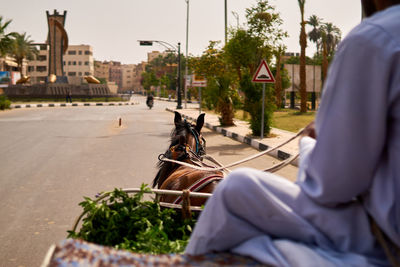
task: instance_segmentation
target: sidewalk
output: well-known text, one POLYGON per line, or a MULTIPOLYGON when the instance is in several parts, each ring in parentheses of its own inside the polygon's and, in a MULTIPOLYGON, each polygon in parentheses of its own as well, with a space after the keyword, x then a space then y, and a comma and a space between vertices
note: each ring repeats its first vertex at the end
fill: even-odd
POLYGON ((59 107, 80 106, 115 106, 120 105, 118 106, 125 105, 134 105, 139 103, 129 102, 101 102, 97 103, 91 102, 83 102, 69 103, 65 103, 59 102, 61 103, 44 103, 16 104, 11 104, 10 108, 21 108, 50 107, 59 107))
MULTIPOLYGON (((225 127, 221 127, 217 114, 206 113, 205 120, 205 127, 218 132, 224 135, 232 138, 240 142, 246 143, 259 150, 263 151, 276 146, 295 136, 296 134, 291 132, 282 130, 275 128, 270 129, 273 137, 260 139, 260 137, 252 136, 249 123, 244 121, 234 119, 235 126, 225 127)), ((276 150, 269 153, 268 154, 276 158, 283 160, 298 153, 298 137, 296 139, 276 150)), ((199 109, 180 109, 178 110, 170 108, 165 109, 170 112, 178 111, 185 118, 192 121, 196 120, 199 114, 199 109)), ((297 167, 298 165, 298 160, 296 160, 291 164, 297 167)))

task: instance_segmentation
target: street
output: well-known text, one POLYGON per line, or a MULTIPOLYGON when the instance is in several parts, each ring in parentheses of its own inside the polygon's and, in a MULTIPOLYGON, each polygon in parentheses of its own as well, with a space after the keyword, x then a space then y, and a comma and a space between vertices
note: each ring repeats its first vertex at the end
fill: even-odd
MULTIPOLYGON (((143 183, 150 184, 157 171, 156 166, 158 154, 165 152, 169 144, 169 135, 173 127, 173 113, 165 111, 166 106, 173 107, 177 103, 156 101, 153 109, 148 110, 143 97, 134 97, 138 105, 119 106, 69 107, 17 109, 0 112, 0 195, 1 207, 0 226, 2 230, 0 234, 0 266, 39 266, 42 261, 49 246, 67 237, 67 230, 71 229, 76 217, 83 211, 79 205, 84 196, 94 197, 96 193, 116 188, 138 187, 143 183), (123 125, 117 125, 120 117, 123 125)), ((207 153, 211 155, 224 164, 239 160, 258 151, 248 146, 204 128, 203 134, 207 142, 207 153)), ((268 156, 242 165, 261 169, 269 166, 278 161, 268 156)), ((288 166, 278 173, 293 180, 296 174, 296 167, 288 166)))

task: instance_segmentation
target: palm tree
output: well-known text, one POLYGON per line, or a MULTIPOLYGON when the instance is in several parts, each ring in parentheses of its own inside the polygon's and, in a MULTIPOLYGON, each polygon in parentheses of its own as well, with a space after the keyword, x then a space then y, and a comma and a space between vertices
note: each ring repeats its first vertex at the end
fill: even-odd
POLYGON ((341 39, 341 32, 339 28, 335 26, 331 23, 325 23, 322 28, 323 30, 326 34, 326 41, 328 56, 332 56, 335 50, 341 39))
POLYGON ((283 46, 279 46, 274 52, 274 56, 275 54, 276 61, 275 88, 275 94, 276 100, 275 98, 277 108, 280 109, 282 105, 282 84, 281 73, 282 57, 284 54, 286 47, 282 45, 283 46))
MULTIPOLYGON (((12 46, 12 38, 16 36, 14 35, 17 34, 13 32, 6 34, 6 29, 8 26, 12 21, 13 20, 8 20, 3 23, 3 18, 4 17, 0 16, 0 57, 4 57, 5 55, 9 53, 12 46)), ((3 64, 0 69, 0 70, 4 70, 4 64, 3 64)))
POLYGON ((37 48, 33 46, 33 41, 31 40, 29 34, 27 37, 26 33, 20 34, 16 33, 14 41, 13 39, 11 54, 13 57, 18 66, 19 72, 20 70, 21 77, 23 76, 22 69, 24 59, 29 59, 27 60, 33 59, 34 55, 38 54, 37 48))
POLYGON ((305 0, 298 0, 299 8, 300 6, 301 18, 301 22, 300 43, 301 48, 300 59, 300 96, 301 100, 300 111, 301 113, 305 113, 307 110, 307 102, 306 81, 306 50, 305 52, 307 45, 307 36, 305 30, 305 26, 306 22, 304 19, 304 12, 305 0))
POLYGON ((328 58, 329 56, 333 56, 335 50, 341 39, 341 32, 339 28, 335 26, 331 23, 323 23, 320 28, 322 44, 322 78, 323 82, 326 79, 329 62, 328 63, 328 58))
POLYGON ((307 22, 307 24, 308 24, 314 28, 309 32, 308 33, 308 37, 310 41, 315 43, 316 45, 316 52, 318 56, 320 51, 320 46, 321 42, 320 41, 321 37, 320 24, 322 20, 315 15, 311 15, 313 16, 310 16, 307 22))

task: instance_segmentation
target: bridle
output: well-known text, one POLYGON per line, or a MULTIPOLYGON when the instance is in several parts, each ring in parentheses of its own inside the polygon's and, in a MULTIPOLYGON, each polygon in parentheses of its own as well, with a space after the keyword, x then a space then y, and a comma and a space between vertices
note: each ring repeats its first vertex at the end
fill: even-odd
POLYGON ((205 150, 206 146, 206 141, 202 135, 195 129, 193 125, 187 122, 185 118, 184 124, 188 126, 189 129, 195 140, 195 151, 193 151, 196 155, 200 157, 206 154, 205 150))
POLYGON ((168 161, 170 159, 175 161, 179 161, 183 162, 188 160, 197 165, 200 166, 203 164, 199 164, 202 160, 202 156, 206 155, 206 141, 202 135, 196 130, 194 126, 185 120, 183 127, 188 131, 186 132, 193 136, 195 143, 193 149, 188 142, 187 134, 185 137, 185 141, 183 144, 180 140, 177 144, 170 146, 169 150, 165 154, 161 154, 158 156, 158 160, 164 162, 168 161))

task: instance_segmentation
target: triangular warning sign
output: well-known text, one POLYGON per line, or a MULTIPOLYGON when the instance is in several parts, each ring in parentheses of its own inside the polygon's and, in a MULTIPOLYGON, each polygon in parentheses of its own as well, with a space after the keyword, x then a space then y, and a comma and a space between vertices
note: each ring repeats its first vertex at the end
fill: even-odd
POLYGON ((270 70, 266 61, 264 60, 263 59, 260 65, 259 65, 257 70, 252 80, 253 82, 264 83, 275 83, 275 80, 270 70))

